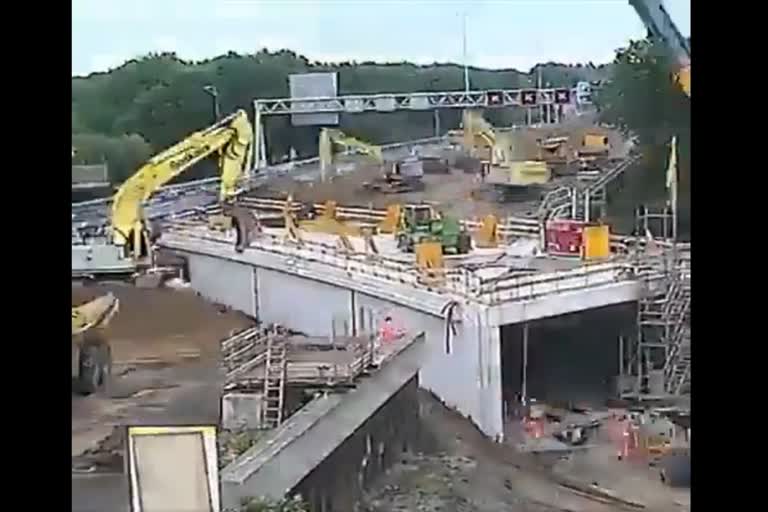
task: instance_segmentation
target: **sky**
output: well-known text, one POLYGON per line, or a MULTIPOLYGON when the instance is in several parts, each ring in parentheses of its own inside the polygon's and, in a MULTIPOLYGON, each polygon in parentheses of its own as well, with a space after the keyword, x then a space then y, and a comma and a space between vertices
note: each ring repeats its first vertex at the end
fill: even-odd
MULTIPOLYGON (((617 49, 629 40, 644 37, 645 29, 627 0, 223 0, 72 0, 72 74, 79 75, 111 69, 129 59, 152 52, 174 51, 183 59, 200 60, 231 51, 253 53, 263 48, 274 50, 287 48, 318 61, 410 61, 422 64, 437 62, 464 62, 462 13, 466 13, 466 60, 470 65, 495 69, 514 68, 525 71, 539 62, 553 61, 566 63, 609 62, 617 49)), ((690 36, 690 0, 665 0, 665 5, 682 33, 690 36)))

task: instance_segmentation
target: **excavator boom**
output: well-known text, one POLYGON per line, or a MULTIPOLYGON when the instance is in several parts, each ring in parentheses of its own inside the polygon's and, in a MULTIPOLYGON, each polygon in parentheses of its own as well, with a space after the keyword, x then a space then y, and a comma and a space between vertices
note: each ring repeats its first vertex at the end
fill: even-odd
POLYGON ((225 201, 236 195, 238 182, 248 157, 253 137, 253 133, 247 115, 242 109, 206 129, 192 134, 180 142, 158 154, 145 163, 138 171, 121 185, 114 197, 112 208, 112 233, 113 243, 123 246, 132 242, 132 236, 143 229, 142 206, 158 189, 197 163, 216 152, 220 153, 221 186, 220 191, 220 200, 225 201))
POLYGON ((347 135, 337 129, 323 128, 320 133, 319 144, 319 153, 321 165, 326 167, 333 163, 334 157, 339 152, 336 147, 340 147, 345 150, 354 149, 372 158, 378 163, 383 163, 383 157, 381 147, 366 143, 353 137, 347 135))

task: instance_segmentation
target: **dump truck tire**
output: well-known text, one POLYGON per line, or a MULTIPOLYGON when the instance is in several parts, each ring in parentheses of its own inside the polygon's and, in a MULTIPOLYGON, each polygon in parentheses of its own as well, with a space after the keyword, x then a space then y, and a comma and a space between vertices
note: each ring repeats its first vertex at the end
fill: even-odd
POLYGON ((111 351, 109 346, 99 340, 90 339, 84 342, 79 351, 78 364, 78 388, 79 393, 85 396, 89 395, 108 385, 111 372, 111 351))

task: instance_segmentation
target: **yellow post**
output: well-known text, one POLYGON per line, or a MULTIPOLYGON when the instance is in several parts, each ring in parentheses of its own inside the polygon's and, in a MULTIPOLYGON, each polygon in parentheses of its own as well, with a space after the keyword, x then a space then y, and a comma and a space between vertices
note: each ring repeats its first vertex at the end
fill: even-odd
POLYGON ((386 216, 381 222, 378 227, 380 233, 390 234, 396 232, 400 221, 402 209, 398 203, 387 207, 386 216))
POLYGON ((610 257, 610 230, 608 225, 595 225, 593 226, 585 226, 583 230, 583 240, 582 255, 583 259, 589 261, 593 260, 606 259, 610 257))

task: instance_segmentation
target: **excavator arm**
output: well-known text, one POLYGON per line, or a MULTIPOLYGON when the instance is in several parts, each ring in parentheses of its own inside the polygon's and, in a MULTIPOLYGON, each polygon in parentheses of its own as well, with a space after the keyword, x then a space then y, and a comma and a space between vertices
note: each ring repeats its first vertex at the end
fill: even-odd
POLYGON ((142 241, 146 232, 141 206, 161 187, 197 163, 219 151, 219 166, 221 174, 220 201, 226 202, 233 198, 237 192, 238 182, 251 149, 253 134, 247 115, 242 109, 206 129, 192 134, 180 142, 158 154, 145 163, 138 171, 121 185, 114 197, 111 217, 113 244, 130 247, 136 257, 140 256, 142 241))
POLYGON ((691 69, 690 46, 687 40, 680 32, 660 0, 629 0, 630 4, 635 10, 647 29, 650 37, 663 41, 677 61, 679 68, 676 78, 686 95, 690 97, 691 91, 691 69))
POLYGON ((353 149, 357 150, 373 159, 378 163, 383 163, 383 155, 380 147, 366 143, 353 137, 348 136, 338 129, 323 128, 320 133, 319 142, 319 154, 321 166, 326 167, 330 166, 339 152, 346 150, 353 149))

